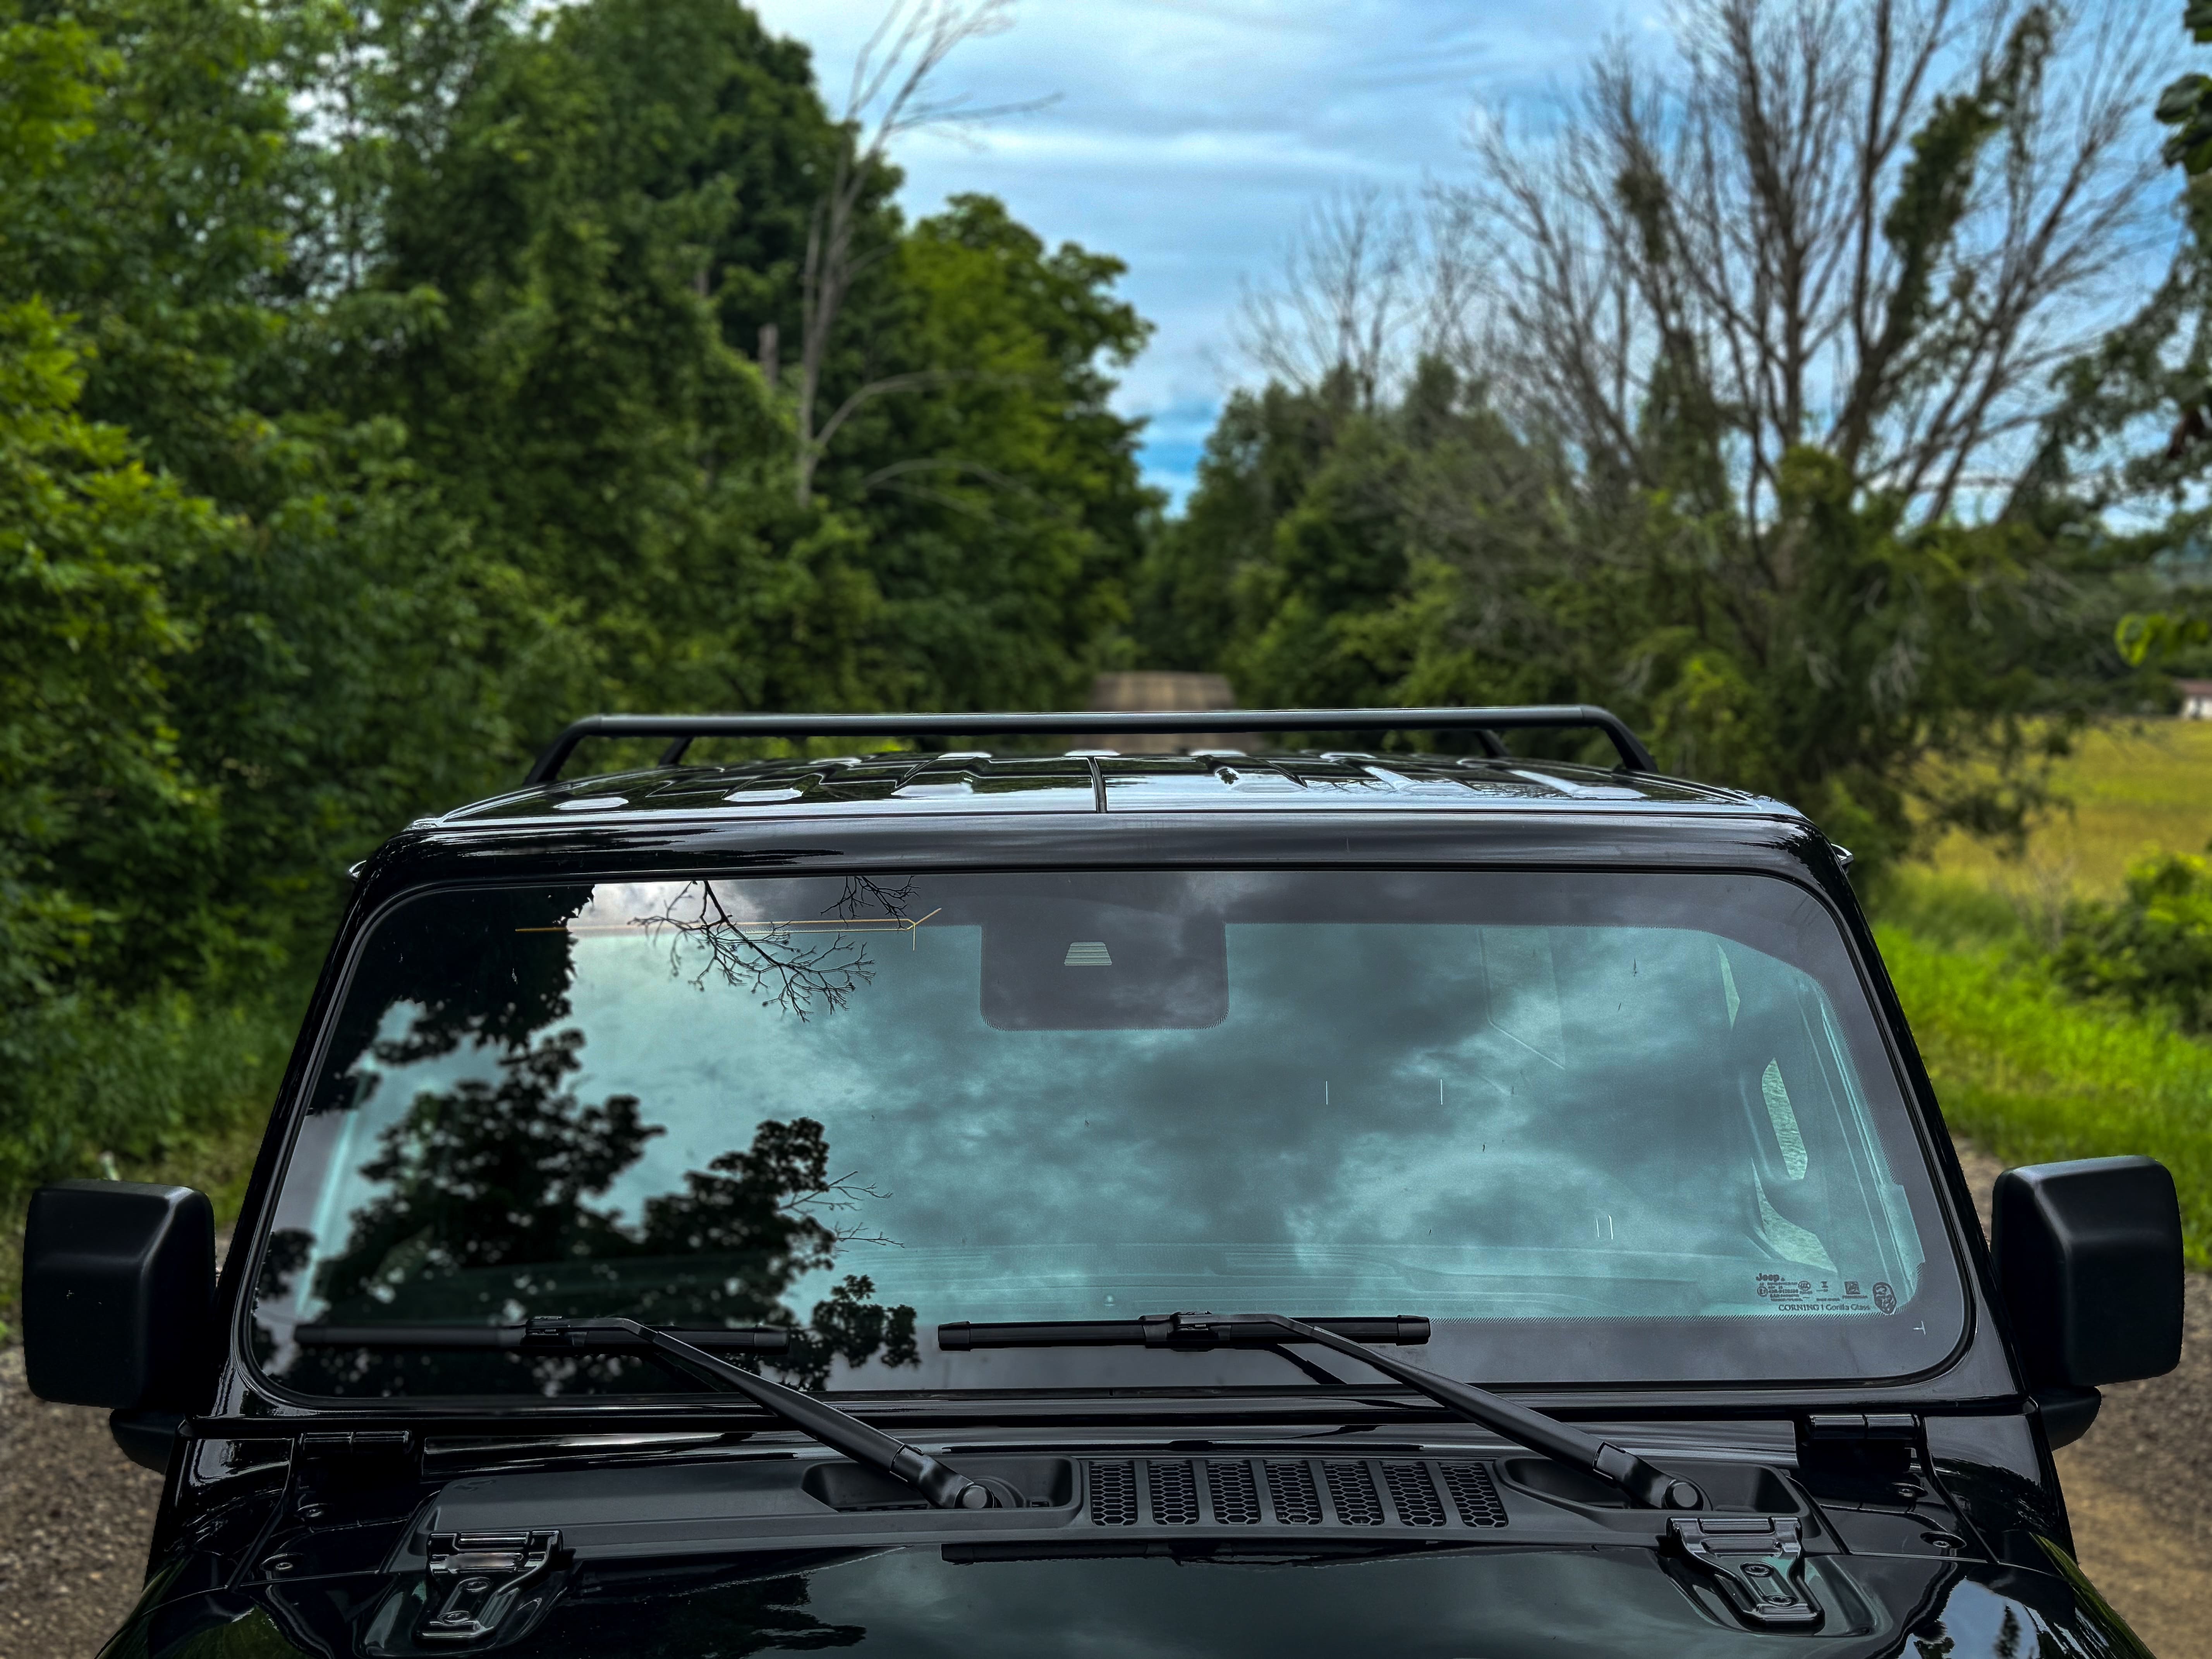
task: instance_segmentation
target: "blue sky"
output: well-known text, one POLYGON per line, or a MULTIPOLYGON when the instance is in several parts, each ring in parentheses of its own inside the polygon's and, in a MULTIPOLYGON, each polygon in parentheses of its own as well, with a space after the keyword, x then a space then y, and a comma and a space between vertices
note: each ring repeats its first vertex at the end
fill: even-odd
MULTIPOLYGON (((1571 85, 1590 51, 1612 30, 1648 28, 1662 0, 1020 0, 1012 31, 967 45, 948 68, 943 86, 992 104, 1056 95, 1050 109, 993 125, 969 143, 950 134, 916 134, 895 155, 908 172, 907 207, 922 214, 957 191, 994 193, 1049 241, 1074 240, 1128 262, 1125 291, 1158 329, 1151 349, 1124 378, 1121 406, 1150 419, 1146 461, 1150 479, 1181 495, 1224 390, 1241 372, 1231 349, 1235 307, 1244 282, 1262 279, 1308 207, 1335 189, 1364 184, 1413 185, 1462 167, 1461 126, 1474 100, 1542 100, 1571 85)), ((821 81, 833 104, 841 98, 856 49, 883 14, 884 0, 753 0, 769 26, 813 46, 821 81)))

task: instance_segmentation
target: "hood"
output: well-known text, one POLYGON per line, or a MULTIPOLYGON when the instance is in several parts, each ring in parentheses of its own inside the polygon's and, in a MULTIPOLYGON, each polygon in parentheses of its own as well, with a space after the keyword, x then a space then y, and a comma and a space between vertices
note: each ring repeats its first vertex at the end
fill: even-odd
POLYGON ((1077 1651, 1091 1659, 1378 1653, 1401 1659, 1596 1659, 1596 1656, 1944 1654, 1949 1659, 2142 1654, 2057 1545, 2015 1525, 1996 1530, 1953 1506, 1941 1481, 1817 1494, 1791 1474, 1747 1463, 1676 1462, 1716 1504, 1696 1516, 1628 1509, 1611 1489, 1542 1461, 1410 1448, 1372 1455, 1204 1453, 962 1457, 963 1468, 999 1495, 989 1511, 929 1510, 907 1488, 838 1460, 786 1454, 653 1465, 477 1474, 438 1484, 404 1510, 295 1494, 240 1555, 188 1550, 173 1557, 109 1654, 134 1659, 301 1655, 392 1659, 440 1653, 684 1659, 830 1650, 973 1659, 1077 1651))
MULTIPOLYGON (((489 1650, 518 1658, 728 1659, 748 1654, 849 1650, 908 1658, 1024 1659, 1063 1651, 1096 1659, 1281 1659, 1281 1655, 1377 1653, 1404 1659, 1582 1659, 1816 1652, 1825 1659, 1932 1651, 1953 1659, 2014 1659, 2023 1654, 2131 1655, 2142 1650, 2063 1575, 1955 1561, 1862 1557, 1816 1560, 1808 1578, 1829 1615, 1815 1633, 1746 1630, 1666 1570, 1652 1552, 1473 1547, 1396 1554, 1284 1557, 1097 1556, 1054 1559, 958 1559, 944 1547, 902 1547, 861 1555, 758 1556, 683 1571, 641 1571, 575 1586, 522 1637, 489 1650)), ((287 1656, 482 1651, 478 1645, 416 1645, 405 1632, 423 1611, 418 1589, 357 1582, 268 1588, 247 1597, 186 1596, 137 1628, 149 1654, 287 1656)))

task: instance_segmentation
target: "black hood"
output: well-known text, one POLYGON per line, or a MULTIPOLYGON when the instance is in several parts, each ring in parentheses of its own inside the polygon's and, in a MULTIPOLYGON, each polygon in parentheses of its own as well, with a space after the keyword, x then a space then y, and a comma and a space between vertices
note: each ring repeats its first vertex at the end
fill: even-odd
MULTIPOLYGON (((1029 1659, 1057 1652, 1097 1659, 1279 1659, 1286 1654, 1389 1655, 1396 1659, 1570 1659, 1816 1652, 1824 1657, 1939 1653, 1949 1659, 2022 1659, 2033 1654, 2127 1655, 2142 1651, 2090 1596, 2078 1597, 2060 1556, 2046 1573, 1945 1559, 1861 1556, 1814 1560, 1808 1577, 1828 1615, 1815 1635, 1752 1631, 1732 1622, 1649 1551, 1479 1547, 1285 1559, 1161 1555, 963 1560, 944 1547, 902 1547, 861 1554, 758 1557, 705 1568, 602 1576, 562 1596, 523 1638, 488 1649, 515 1659, 733 1659, 739 1655, 849 1650, 916 1659, 1029 1659)), ((258 1656, 488 1650, 415 1645, 404 1632, 423 1611, 418 1583, 392 1596, 361 1581, 270 1587, 249 1597, 186 1596, 126 1633, 109 1652, 258 1656)))
POLYGON ((906 1486, 825 1455, 733 1447, 731 1454, 483 1470, 422 1484, 352 1485, 295 1468, 287 1499, 210 1513, 205 1544, 173 1554, 110 1654, 136 1659, 289 1655, 399 1659, 442 1653, 681 1659, 849 1649, 897 1656, 1258 1656, 1313 1653, 1466 1659, 1697 1655, 2136 1656, 2142 1651, 2087 1587, 2061 1546, 2063 1522, 2027 1481, 1979 1464, 1899 1461, 1877 1472, 1768 1466, 1743 1458, 1673 1458, 1714 1506, 1694 1516, 1632 1508, 1607 1485, 1538 1458, 1433 1445, 1350 1447, 1334 1443, 959 1455, 957 1461, 998 1498, 988 1510, 932 1510, 906 1486))

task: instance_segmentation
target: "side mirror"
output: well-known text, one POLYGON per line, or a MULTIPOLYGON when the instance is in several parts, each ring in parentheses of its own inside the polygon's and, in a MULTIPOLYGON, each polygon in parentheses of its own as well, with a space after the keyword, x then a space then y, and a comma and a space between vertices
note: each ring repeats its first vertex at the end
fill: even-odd
POLYGON ((31 1199, 24 1240, 22 1313, 27 1384, 33 1394, 47 1401, 126 1410, 151 1407, 193 1408, 204 1388, 215 1277, 214 1224, 210 1200, 191 1188, 122 1182, 70 1181, 43 1187, 31 1199))
POLYGON ((1992 1252, 2002 1291, 2031 1389, 2081 1389, 2162 1375, 2179 1364, 2183 1332, 2183 1234, 2174 1182, 2162 1164, 2145 1157, 2122 1157, 2031 1166, 2006 1171, 1994 1189, 1992 1252))

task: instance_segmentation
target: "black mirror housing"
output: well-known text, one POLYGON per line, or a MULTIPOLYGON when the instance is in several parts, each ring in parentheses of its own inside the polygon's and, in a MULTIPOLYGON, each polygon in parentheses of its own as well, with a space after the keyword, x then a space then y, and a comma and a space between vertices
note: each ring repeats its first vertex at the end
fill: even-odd
POLYGON ((24 1239, 22 1312, 27 1384, 43 1400, 122 1410, 197 1407, 206 1386, 215 1277, 212 1205, 204 1194, 187 1188, 120 1182, 69 1181, 41 1188, 31 1200, 24 1239))
POLYGON ((2184 1269, 2181 1224, 2174 1182, 2163 1165, 2147 1157, 2120 1157, 2030 1166, 2006 1171, 1994 1191, 1992 1255, 2030 1389, 2083 1389, 2163 1375, 2179 1364, 2182 1339, 2184 1269))

